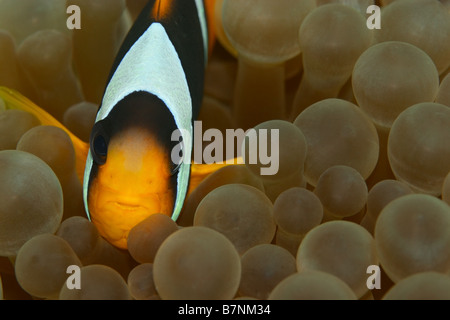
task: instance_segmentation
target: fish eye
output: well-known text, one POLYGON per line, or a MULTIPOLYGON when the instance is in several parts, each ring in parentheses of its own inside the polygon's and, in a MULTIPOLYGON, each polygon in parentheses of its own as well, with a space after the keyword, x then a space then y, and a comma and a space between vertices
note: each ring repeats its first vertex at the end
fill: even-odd
POLYGON ((91 152, 93 159, 98 165, 102 165, 106 163, 107 154, 108 150, 108 141, 107 136, 103 127, 101 123, 97 123, 94 128, 92 132, 91 141, 91 152))
POLYGON ((93 143, 94 151, 96 154, 98 156, 106 159, 107 151, 107 147, 106 140, 103 136, 99 134, 94 139, 93 143))

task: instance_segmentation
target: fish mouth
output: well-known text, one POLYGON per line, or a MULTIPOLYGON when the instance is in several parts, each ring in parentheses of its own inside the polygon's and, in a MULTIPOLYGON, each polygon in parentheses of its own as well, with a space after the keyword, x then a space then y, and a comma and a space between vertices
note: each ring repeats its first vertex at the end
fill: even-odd
POLYGON ((114 201, 113 204, 122 210, 127 211, 136 211, 140 209, 145 209, 145 207, 139 204, 135 204, 122 202, 118 201, 114 201))

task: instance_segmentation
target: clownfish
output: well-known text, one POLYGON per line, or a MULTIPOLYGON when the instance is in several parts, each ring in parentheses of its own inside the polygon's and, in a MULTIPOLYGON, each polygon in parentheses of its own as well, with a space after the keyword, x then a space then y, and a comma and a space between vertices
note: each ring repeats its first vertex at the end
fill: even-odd
POLYGON ((169 214, 175 221, 180 213, 188 190, 192 149, 193 123, 197 116, 202 102, 204 74, 208 56, 210 39, 205 3, 203 0, 152 0, 147 3, 125 39, 114 63, 91 136, 84 177, 83 194, 86 212, 103 237, 118 247, 125 248, 128 233, 132 227, 153 213, 169 214), (179 145, 183 145, 178 157, 173 157, 172 151, 179 145), (182 132, 180 141, 172 141, 175 130, 182 132))
POLYGON ((128 233, 136 225, 152 214, 161 213, 171 216, 176 222, 188 193, 205 177, 226 164, 208 165, 191 164, 193 125, 202 103, 204 75, 214 36, 212 30, 215 0, 149 0, 126 37, 118 53, 110 74, 91 134, 89 145, 84 143, 49 114, 15 91, 0 87, 0 96, 6 103, 8 108, 21 109, 35 114, 42 124, 60 127, 68 133, 73 142, 77 159, 77 171, 83 184, 83 198, 87 215, 104 238, 119 248, 126 249, 128 233), (179 145, 180 149, 177 157, 172 156, 179 145), (178 138, 174 140, 174 132, 179 132, 178 138))

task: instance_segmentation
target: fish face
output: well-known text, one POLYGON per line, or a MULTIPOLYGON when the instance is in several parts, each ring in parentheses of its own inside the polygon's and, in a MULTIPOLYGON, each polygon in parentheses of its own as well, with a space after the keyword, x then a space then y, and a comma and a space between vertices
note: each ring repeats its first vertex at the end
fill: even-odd
POLYGON ((177 190, 177 164, 173 163, 171 159, 172 142, 167 143, 170 139, 171 129, 175 127, 174 121, 170 117, 170 113, 164 112, 165 105, 154 96, 144 93, 136 93, 126 98, 116 106, 109 116, 103 120, 96 123, 92 131, 90 146, 90 155, 92 162, 88 176, 86 202, 91 220, 96 226, 102 236, 115 246, 125 249, 128 233, 136 225, 152 214, 160 213, 172 216, 177 190))
POLYGON ((129 230, 150 215, 156 213, 171 215, 174 203, 174 191, 170 182, 171 178, 170 159, 165 151, 158 142, 143 130, 139 128, 134 128, 122 133, 115 137, 109 142, 107 154, 104 164, 98 165, 96 178, 91 181, 88 203, 92 221, 97 227, 100 233, 112 243, 117 246, 122 248, 126 247, 126 241, 129 230))

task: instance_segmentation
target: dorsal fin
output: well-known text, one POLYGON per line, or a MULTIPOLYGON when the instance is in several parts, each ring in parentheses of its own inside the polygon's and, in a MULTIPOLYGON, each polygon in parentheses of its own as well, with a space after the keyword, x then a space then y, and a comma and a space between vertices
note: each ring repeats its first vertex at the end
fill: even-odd
POLYGON ((153 8, 151 12, 151 18, 155 20, 156 21, 160 21, 170 15, 173 8, 173 0, 156 0, 156 1, 153 8))

